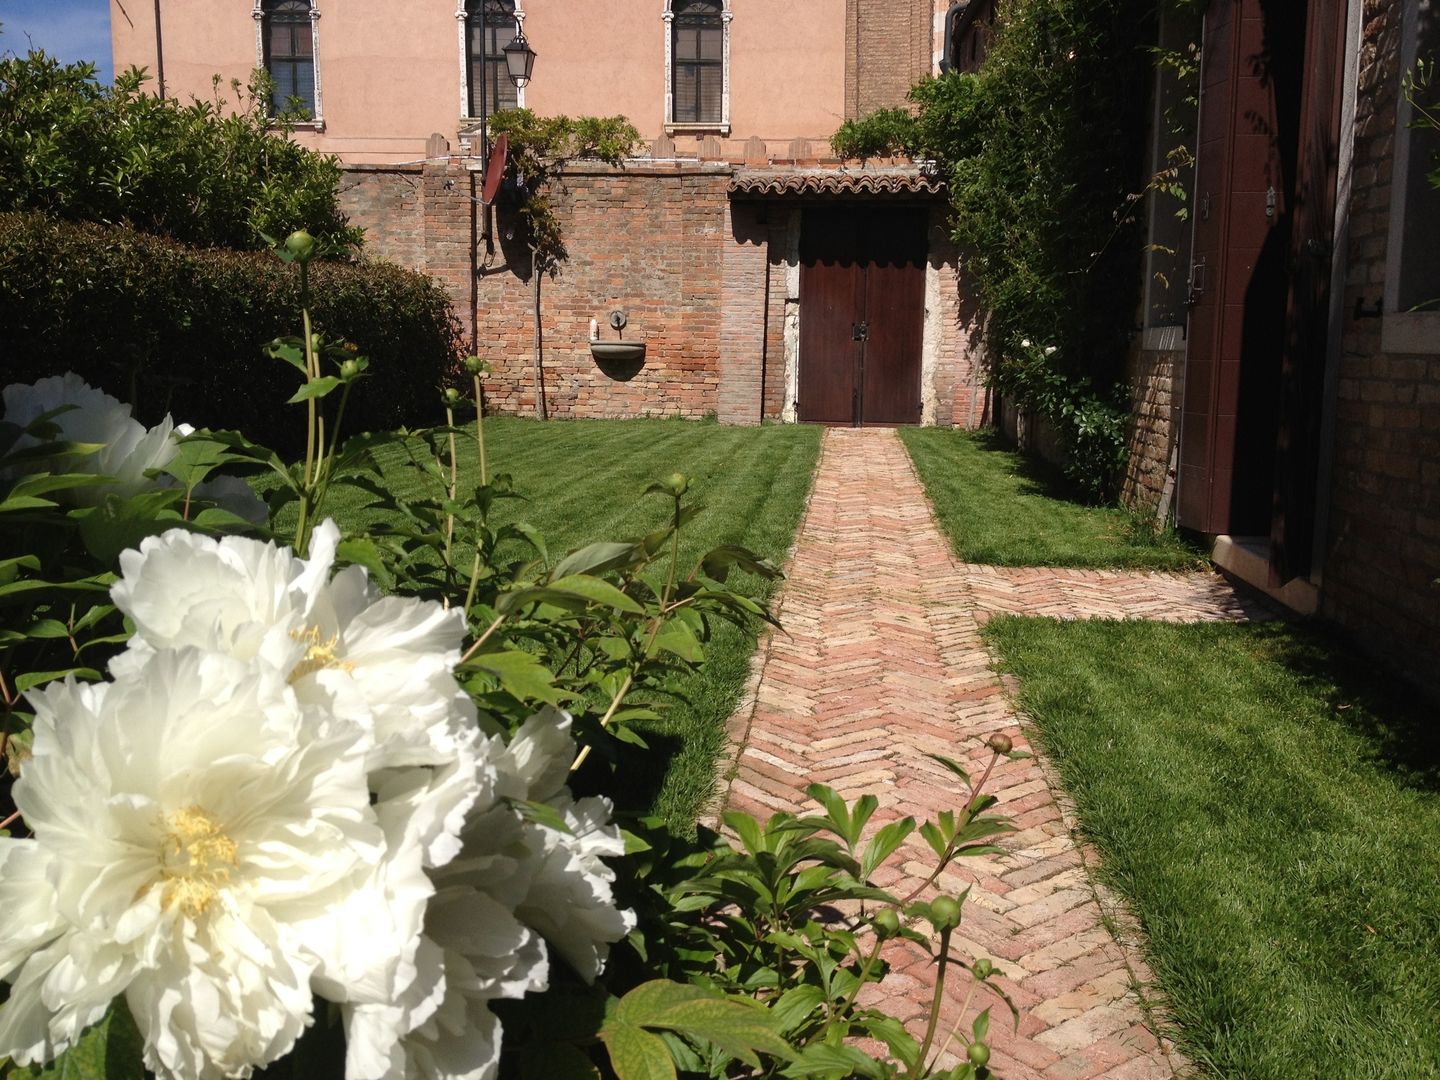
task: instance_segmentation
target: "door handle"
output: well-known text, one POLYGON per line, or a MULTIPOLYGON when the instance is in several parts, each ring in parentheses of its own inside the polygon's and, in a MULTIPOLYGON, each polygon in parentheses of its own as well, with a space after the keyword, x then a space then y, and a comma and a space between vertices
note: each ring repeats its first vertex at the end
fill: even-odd
POLYGON ((868 341, 868 322, 860 322, 852 325, 852 340, 857 341, 868 341))

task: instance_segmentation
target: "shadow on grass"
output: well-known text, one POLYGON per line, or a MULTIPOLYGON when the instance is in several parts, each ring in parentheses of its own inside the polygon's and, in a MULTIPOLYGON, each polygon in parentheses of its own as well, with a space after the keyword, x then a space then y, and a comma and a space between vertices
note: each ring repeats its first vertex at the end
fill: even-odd
POLYGON ((1014 475, 1024 482, 1019 494, 1043 497, 1088 506, 1095 502, 1085 498, 1081 489, 1066 477, 1062 469, 1037 455, 1020 450, 998 429, 987 429, 971 434, 971 439, 976 448, 984 452, 1002 454, 1010 459, 1014 475))
POLYGON ((575 775, 572 786, 577 796, 602 794, 611 799, 617 812, 650 813, 660 794, 673 760, 683 749, 683 739, 678 735, 646 728, 640 732, 649 748, 643 748, 610 740, 607 752, 596 752, 589 763, 575 775))
POLYGON ((1292 626, 1287 634, 1278 623, 1257 629, 1256 655, 1284 666, 1331 707, 1336 718, 1358 736, 1369 750, 1368 761, 1392 774, 1398 783, 1415 790, 1440 792, 1440 710, 1395 672, 1361 654, 1352 641, 1336 630, 1314 624, 1292 626))

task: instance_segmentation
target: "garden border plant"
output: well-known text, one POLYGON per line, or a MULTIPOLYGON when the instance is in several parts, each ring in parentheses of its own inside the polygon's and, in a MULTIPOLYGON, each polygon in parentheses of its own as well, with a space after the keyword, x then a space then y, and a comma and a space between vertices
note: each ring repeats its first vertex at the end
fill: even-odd
MULTIPOLYGON (((986 58, 977 74, 954 72, 922 82, 911 90, 915 116, 891 109, 841 126, 831 145, 842 156, 903 152, 936 161, 948 181, 956 240, 984 311, 990 384, 1019 408, 1039 414, 1059 435, 1068 475, 1092 499, 1113 496, 1127 455, 1125 439, 1130 404, 1124 366, 1132 336, 1141 280, 1138 210, 1151 190, 1174 196, 1175 158, 1154 176, 1144 180, 1143 145, 1155 63, 1184 63, 1154 49, 1154 13, 1117 0, 1001 0, 986 58)), ((1175 7, 1191 5, 1191 0, 1166 0, 1175 7)))
MULTIPOLYGON (((772 618, 763 606, 725 584, 734 567, 769 576, 776 570, 733 544, 680 566, 678 533, 695 512, 679 473, 650 487, 670 508, 668 524, 634 541, 591 544, 553 562, 534 529, 490 523, 490 507, 514 491, 503 473, 460 491, 453 463, 458 438, 484 439, 481 401, 472 428, 454 423, 460 393, 445 394, 450 423, 421 432, 338 439, 340 404, 369 377, 363 358, 313 330, 307 305, 300 336, 275 340, 268 351, 304 376, 290 402, 305 406, 305 458, 296 464, 234 432, 142 430, 134 450, 69 434, 131 430, 128 409, 69 378, 5 395, 40 402, 40 414, 0 428, 0 511, 26 550, 1 564, 0 599, 14 628, 0 640, 5 752, 18 777, 9 821, 34 836, 0 839, 11 918, 0 930, 0 975, 12 984, 0 1017, 0 1044, 32 1077, 58 1052, 75 1077, 134 1076, 137 1056, 165 1077, 262 1067, 352 1077, 400 1075, 427 1061, 443 1075, 493 1076, 504 1053, 523 1077, 711 1075, 983 1078, 987 1074, 989 1009, 962 1035, 938 1029, 938 1004, 951 971, 997 993, 990 961, 951 952, 965 895, 920 898, 954 859, 988 853, 1010 826, 983 788, 1010 742, 994 735, 985 774, 974 785, 957 761, 936 757, 970 793, 918 831, 935 856, 932 876, 905 898, 877 889, 870 879, 917 827, 907 818, 863 836, 876 800, 847 805, 826 787, 811 787, 823 816, 725 817, 742 843, 674 838, 652 821, 614 828, 604 799, 574 796, 571 785, 620 783, 604 750, 612 739, 644 743, 637 694, 700 662, 716 621, 772 618), (858 1000, 861 986, 885 977, 879 944, 901 935, 927 946, 936 935, 937 997, 922 1039, 858 1000), (236 468, 272 473, 271 513, 298 501, 293 549, 246 539, 269 531, 210 503, 200 485, 236 468), (390 439, 419 440, 433 495, 399 502, 379 483, 373 449, 390 439), (344 484, 369 494, 393 519, 390 528, 345 538, 323 517, 328 494, 344 484), (341 833, 305 829, 261 860, 244 843, 255 819, 282 824, 297 800, 341 833), (54 819, 62 788, 100 760, 68 749, 91 739, 115 748, 73 821, 54 819), (249 814, 230 812, 224 770, 247 776, 253 740, 271 793, 249 814), (134 830, 142 880, 111 879, 111 829, 134 830), (75 956, 77 976, 39 994, 60 950, 75 956), (212 1021, 158 1007, 178 993, 219 1014, 212 1021), (225 941, 241 925, 270 944, 227 953, 225 941), (937 1057, 958 1035, 965 1059, 941 1069, 937 1057), (533 557, 497 562, 504 542, 528 545, 533 557), (877 1059, 847 1041, 862 1034, 888 1047, 877 1059), (92 945, 117 964, 96 984, 92 945), (159 807, 149 817, 121 812, 131 802, 159 807), (859 905, 837 924, 829 904, 859 905), (176 584, 193 591, 191 604, 174 605, 176 584), (71 905, 83 885, 85 915, 71 905)), ((293 234, 277 253, 307 277, 314 242, 293 234)))

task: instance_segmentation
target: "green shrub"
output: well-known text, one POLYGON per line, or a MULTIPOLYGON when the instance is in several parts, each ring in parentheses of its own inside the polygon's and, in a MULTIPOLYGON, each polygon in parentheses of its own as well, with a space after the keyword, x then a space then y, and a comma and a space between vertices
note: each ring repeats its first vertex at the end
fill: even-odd
POLYGON ((197 245, 259 249, 266 245, 260 233, 281 237, 300 227, 340 247, 360 244, 361 230, 349 227, 336 199, 340 170, 334 159, 299 146, 265 114, 268 97, 259 78, 246 88, 232 82, 233 101, 221 100, 217 78, 215 101, 192 100, 188 105, 142 92, 147 77, 134 67, 117 75, 113 88, 97 84, 91 64, 64 65, 40 51, 25 56, 0 58, 0 210, 38 210, 69 219, 125 224, 197 245))
MULTIPOLYGON (((141 419, 151 424, 168 410, 176 420, 199 426, 240 427, 261 441, 293 450, 296 438, 294 410, 282 405, 294 389, 292 371, 260 350, 277 336, 298 333, 298 274, 266 253, 196 249, 131 229, 55 221, 38 214, 0 214, 0 382, 27 382, 68 368, 140 409, 141 419)), ((370 361, 369 374, 352 395, 349 429, 388 429, 434 417, 439 409, 436 388, 454 369, 460 332, 445 289, 433 279, 382 261, 349 264, 318 261, 311 266, 316 330, 354 343, 370 361)))
POLYGON ((949 164, 957 239, 969 254, 965 265, 986 312, 992 383, 1023 407, 1035 409, 1055 424, 1068 451, 1067 473, 1097 497, 1111 492, 1123 458, 1124 364, 1138 300, 1141 238, 1132 193, 1143 177, 1143 142, 1153 70, 1154 6, 1123 0, 1011 0, 1000 9, 995 38, 977 79, 977 98, 967 115, 975 121, 967 153, 949 164), (1038 352, 1030 340, 1053 350, 1038 352))

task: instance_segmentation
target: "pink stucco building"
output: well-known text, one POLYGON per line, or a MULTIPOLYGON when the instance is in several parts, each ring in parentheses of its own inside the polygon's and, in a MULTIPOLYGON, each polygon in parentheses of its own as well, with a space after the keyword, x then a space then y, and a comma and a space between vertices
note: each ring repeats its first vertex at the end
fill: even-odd
POLYGON ((527 253, 508 250, 503 209, 488 234, 481 196, 481 114, 519 103, 543 115, 624 115, 640 132, 646 148, 619 168, 581 163, 570 168, 554 193, 570 257, 540 291, 543 404, 551 415, 714 414, 734 423, 793 418, 838 423, 977 423, 983 407, 944 214, 943 185, 919 163, 849 164, 830 159, 829 138, 845 119, 904 102, 907 88, 940 65, 946 0, 319 0, 158 0, 143 18, 111 1, 115 64, 146 66, 171 96, 209 95, 215 77, 245 81, 256 67, 268 67, 282 98, 306 113, 294 136, 346 165, 345 200, 353 221, 368 230, 368 252, 437 275, 450 286, 475 351, 495 363, 487 394, 497 410, 539 410, 530 313, 534 301, 527 253), (617 364, 593 355, 591 322, 606 339, 612 311, 625 313, 625 340, 646 345, 643 361, 617 364), (504 48, 519 32, 537 55, 531 80, 518 89, 505 74, 504 48))

